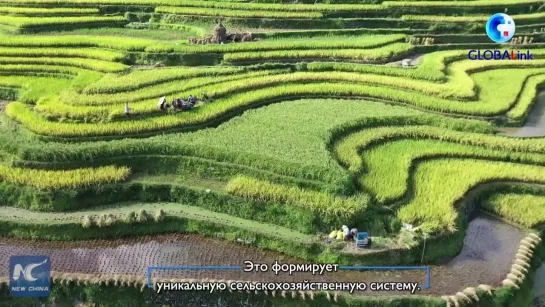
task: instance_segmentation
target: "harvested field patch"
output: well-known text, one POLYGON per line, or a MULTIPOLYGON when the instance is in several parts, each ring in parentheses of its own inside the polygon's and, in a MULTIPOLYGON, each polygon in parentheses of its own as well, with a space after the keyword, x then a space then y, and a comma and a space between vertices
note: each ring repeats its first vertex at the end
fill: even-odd
MULTIPOLYGON (((15 253, 44 254, 52 256, 53 270, 61 272, 131 275, 147 276, 147 266, 154 265, 216 265, 243 266, 242 260, 250 259, 256 263, 273 263, 276 259, 283 263, 302 263, 296 259, 288 258, 277 253, 264 251, 236 244, 190 235, 168 235, 129 239, 59 242, 31 242, 22 240, 0 239, 0 256, 7 257, 15 253)), ((484 217, 479 217, 470 223, 463 251, 460 255, 446 265, 432 266, 431 275, 432 288, 418 292, 423 295, 442 295, 451 293, 475 284, 475 279, 465 273, 469 270, 477 270, 477 283, 499 284, 508 270, 508 265, 517 249, 515 245, 497 239, 506 234, 513 240, 518 242, 524 235, 516 229, 484 217), (505 268, 506 272, 494 270, 499 267, 505 268), (486 248, 493 246, 493 252, 486 248), (490 244, 482 245, 483 240, 490 244)), ((154 272, 154 277, 167 279, 178 278, 212 279, 266 281, 299 281, 303 279, 315 281, 348 281, 356 279, 361 282, 382 281, 413 281, 421 283, 425 281, 425 272, 417 271, 378 271, 329 273, 319 277, 304 273, 296 273, 292 276, 263 273, 247 273, 239 271, 169 271, 154 272)), ((358 294, 384 296, 392 293, 367 291, 358 294)), ((0 276, 5 276, 9 267, 4 263, 0 268, 0 276)))
MULTIPOLYGON (((544 222, 545 147, 544 130, 545 45, 542 0, 408 1, 372 1, 336 0, 331 3, 277 3, 216 0, 0 0, 0 205, 0 233, 11 238, 0 238, 0 257, 23 253, 52 255, 54 271, 87 274, 134 275, 145 276, 148 265, 242 265, 242 260, 299 262, 304 260, 352 264, 405 265, 444 262, 431 268, 432 287, 419 295, 450 295, 482 283, 498 286, 505 277, 522 231, 482 216, 466 224, 466 215, 481 208, 524 227, 540 227, 544 222), (499 11, 509 12, 517 24, 517 34, 508 44, 496 46, 533 57, 531 61, 472 61, 472 50, 486 50, 493 46, 483 31, 489 15, 499 11), (374 241, 370 249, 358 250, 341 242, 328 244, 323 240, 344 224, 369 233, 374 241), (104 238, 96 241, 74 241, 92 238, 104 238), (464 243, 461 232, 468 227, 464 243), (62 243, 39 240, 67 240, 62 243)), ((236 272, 160 271, 153 275, 163 278, 200 278, 262 280, 301 280, 423 281, 423 272, 353 272, 322 276, 282 276, 236 272)), ((371 293, 387 299, 383 301, 348 300, 339 304, 435 306, 441 298, 392 299, 393 292, 371 293)), ((514 289, 506 289, 498 299, 505 305, 516 305, 514 289)), ((0 265, 0 276, 7 275, 7 262, 0 265)), ((88 305, 103 306, 102 302, 88 300, 88 305)))

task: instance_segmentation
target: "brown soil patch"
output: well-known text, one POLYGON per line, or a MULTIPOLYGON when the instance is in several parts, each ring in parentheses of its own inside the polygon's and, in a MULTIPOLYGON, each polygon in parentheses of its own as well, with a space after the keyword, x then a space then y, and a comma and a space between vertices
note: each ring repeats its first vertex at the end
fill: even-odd
POLYGON ((459 255, 447 264, 445 269, 448 273, 448 277, 444 276, 436 279, 432 279, 434 286, 447 287, 449 283, 456 282, 459 286, 458 291, 470 286, 474 287, 481 284, 499 285, 509 272, 511 264, 521 241, 524 237, 524 233, 515 227, 494 219, 487 216, 483 216, 475 219, 471 222, 467 231, 463 248, 459 255))
MULTIPOLYGON (((154 237, 147 237, 132 239, 84 241, 72 242, 52 242, 0 239, 0 258, 7 259, 13 255, 47 255, 51 257, 52 270, 62 272, 102 274, 137 275, 147 277, 147 266, 196 266, 200 265, 213 266, 244 266, 244 260, 251 260, 257 263, 273 264, 275 260, 285 263, 302 263, 302 261, 288 258, 278 253, 194 235, 166 235, 154 237)), ((404 281, 425 282, 425 272, 348 272, 331 273, 321 276, 303 273, 276 275, 272 272, 259 273, 255 272, 209 270, 205 271, 187 270, 152 270, 152 277, 167 280, 175 278, 214 279, 260 281, 301 281, 305 280, 320 281, 404 281)), ((0 276, 6 276, 10 273, 7 263, 0 263, 0 276)), ((390 294, 384 291, 380 294, 390 294)))

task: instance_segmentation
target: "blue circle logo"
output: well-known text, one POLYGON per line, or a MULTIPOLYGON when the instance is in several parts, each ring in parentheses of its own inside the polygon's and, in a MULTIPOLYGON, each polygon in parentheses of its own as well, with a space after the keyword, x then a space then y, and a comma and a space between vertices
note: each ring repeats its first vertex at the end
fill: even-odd
POLYGON ((515 24, 512 18, 506 14, 498 13, 490 17, 486 25, 486 30, 488 37, 492 40, 497 43, 503 43, 508 41, 512 38, 515 33, 515 24))

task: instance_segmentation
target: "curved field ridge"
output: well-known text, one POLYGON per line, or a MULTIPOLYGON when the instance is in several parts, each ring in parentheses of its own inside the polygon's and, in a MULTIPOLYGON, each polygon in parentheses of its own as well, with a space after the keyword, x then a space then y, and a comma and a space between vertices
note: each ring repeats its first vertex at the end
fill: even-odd
POLYGON ((491 197, 482 204, 485 209, 504 217, 528 228, 535 227, 541 224, 545 223, 544 215, 545 205, 545 197, 541 196, 524 194, 508 193, 504 193, 500 194, 497 194, 491 197))
MULTIPOLYGON (((545 80, 540 67, 545 64, 541 59, 520 63, 512 61, 496 63, 464 61, 456 61, 445 68, 447 82, 441 83, 412 80, 401 77, 351 72, 312 72, 302 71, 291 73, 284 71, 256 71, 243 74, 211 69, 209 74, 228 73, 225 77, 201 77, 195 71, 180 71, 181 74, 192 74, 196 77, 188 80, 181 86, 175 80, 183 77, 174 77, 178 72, 166 70, 164 78, 161 74, 146 74, 157 80, 147 79, 136 91, 126 92, 129 88, 121 81, 147 76, 143 71, 140 77, 135 73, 122 77, 118 81, 113 77, 106 77, 110 81, 106 91, 113 94, 79 94, 71 91, 60 93, 60 98, 53 98, 39 102, 36 114, 22 104, 14 103, 8 107, 7 114, 38 134, 60 137, 124 135, 152 132, 170 128, 194 127, 227 118, 243 109, 280 100, 289 97, 328 96, 347 96, 370 97, 439 112, 489 117, 505 114, 514 120, 520 120, 532 105, 538 89, 545 80), (205 104, 191 112, 161 114, 154 101, 162 95, 186 96, 193 92, 206 92, 218 100, 211 104, 205 104), (142 116, 129 121, 121 120, 124 110, 123 104, 130 100, 133 112, 142 116), (43 116, 78 120, 89 119, 99 123, 88 124, 79 122, 64 123, 46 120, 43 116), (505 73, 510 73, 510 80, 499 77, 505 73), (495 98, 499 95, 504 98, 499 102, 495 98), (118 84, 123 87, 117 90, 114 84, 118 84), (511 70, 496 70, 505 67, 511 70)), ((98 50, 85 56, 113 61, 118 58, 98 50)), ((439 53, 439 61, 459 57, 461 53, 439 53)), ((99 87, 88 85, 86 93, 97 91, 99 87)), ((73 56, 68 49, 63 49, 63 53, 73 56)), ((431 59, 423 63, 430 65, 435 62, 431 59)), ((96 64, 88 68, 102 69, 96 64)), ((389 68, 385 68, 384 74, 390 74, 389 68)), ((534 53, 540 55, 540 49, 534 53)), ((352 58, 355 53, 349 53, 352 58)))
POLYGON ((444 142, 418 140, 416 141, 401 141, 391 142, 384 146, 377 147, 364 154, 364 158, 368 166, 367 173, 362 178, 362 186, 374 193, 379 201, 389 202, 401 198, 406 192, 409 173, 409 169, 415 160, 426 159, 431 159, 445 157, 466 157, 510 161, 541 165, 545 165, 543 154, 510 153, 483 148, 465 146, 457 144, 451 144, 444 142), (401 153, 394 156, 394 152, 401 153))
POLYGON ((231 180, 225 188, 229 193, 244 197, 251 197, 258 200, 264 200, 276 203, 291 203, 299 206, 306 207, 318 213, 326 215, 337 214, 347 217, 351 215, 356 215, 365 210, 370 200, 366 196, 346 198, 333 197, 324 193, 303 190, 295 187, 288 188, 281 185, 277 185, 251 178, 239 176, 231 180))
POLYGON ((126 20, 122 17, 115 16, 111 17, 94 16, 76 17, 38 17, 40 18, 32 17, 22 17, 0 16, 0 24, 12 26, 21 29, 26 29, 40 27, 44 27, 61 25, 80 24, 94 24, 92 23, 102 24, 119 22, 123 22, 126 20))
POLYGON ((424 228, 435 231, 441 229, 454 230, 458 213, 454 204, 461 199, 470 189, 482 183, 496 181, 516 181, 534 183, 545 183, 545 168, 536 166, 502 162, 479 161, 471 159, 446 158, 423 162, 417 165, 412 179, 414 183, 414 190, 410 201, 399 210, 399 217, 406 222, 417 224, 424 228), (473 171, 468 172, 469 168, 473 171))
MULTIPOLYGON (((295 257, 300 261, 376 266, 428 264, 453 258, 447 265, 432 266, 432 279, 450 286, 427 289, 422 295, 458 294, 442 298, 417 295, 395 298, 387 291, 376 294, 387 299, 317 293, 310 295, 345 306, 443 306, 472 300, 478 305, 526 306, 532 271, 543 251, 540 235, 528 234, 520 245, 512 243, 524 238, 521 228, 544 227, 545 138, 512 138, 498 133, 508 126, 531 126, 539 131, 542 110, 541 93, 545 87, 545 29, 542 0, 393 1, 337 0, 324 3, 308 0, 291 3, 179 0, 0 0, 0 205, 0 235, 28 239, 66 240, 151 236, 168 233, 192 233, 241 244, 212 241, 198 236, 181 246, 163 242, 137 244, 121 248, 123 259, 80 250, 74 254, 86 262, 85 272, 68 270, 70 274, 129 274, 134 282, 145 277, 144 265, 190 265, 235 263, 252 256, 264 259, 295 257), (517 34, 507 45, 492 44, 485 34, 486 15, 507 11, 517 23, 517 34), (357 249, 353 243, 327 242, 328 234, 344 225, 370 233, 374 240, 370 249, 357 249), (532 54, 533 60, 474 61, 467 58, 470 50, 496 49, 532 54), (198 97, 193 109, 159 108, 159 97, 187 99, 190 94, 198 97), (209 42, 220 22, 230 34, 222 44, 209 42), (479 208, 501 220, 470 219, 479 208), (116 271, 110 259, 126 264, 126 271, 116 271)), ((370 272, 360 276, 382 280, 422 280, 423 274, 370 272)), ((0 252, 7 256, 31 247, 10 246, 0 252)), ((40 249, 61 258, 73 250, 40 249)), ((167 272, 159 277, 172 278, 188 277, 167 272)), ((89 305, 107 305, 88 296, 89 305)), ((205 272, 206 277, 218 277, 220 273, 205 272)))
POLYGON ((380 202, 390 202, 400 198, 406 193, 410 167, 415 160, 439 158, 444 157, 469 157, 536 164, 542 166, 544 162, 545 142, 540 140, 516 139, 478 133, 455 131, 437 127, 423 125, 422 126, 387 127, 370 129, 352 134, 338 142, 335 146, 335 151, 341 162, 354 172, 361 174, 360 182, 365 189, 371 191, 380 202))
POLYGON ((260 233, 268 235, 272 235, 297 241, 305 242, 309 242, 314 239, 312 236, 300 233, 287 228, 271 224, 261 223, 207 210, 197 207, 173 203, 137 204, 123 204, 104 207, 99 207, 89 210, 85 210, 69 213, 54 213, 42 212, 38 213, 22 209, 11 207, 0 207, 0 210, 5 219, 10 221, 39 224, 45 222, 49 224, 79 224, 85 216, 94 217, 98 217, 103 214, 113 214, 114 217, 122 219, 128 212, 136 212, 142 209, 152 212, 158 208, 162 210, 168 215, 198 220, 208 221, 227 226, 234 226, 260 233))
POLYGON ((46 170, 37 170, 17 168, 7 167, 0 164, 0 180, 16 184, 26 185, 42 189, 53 189, 80 188, 95 185, 120 182, 128 178, 130 171, 128 168, 124 167, 109 166, 97 168, 86 168, 71 170, 50 171, 46 170))

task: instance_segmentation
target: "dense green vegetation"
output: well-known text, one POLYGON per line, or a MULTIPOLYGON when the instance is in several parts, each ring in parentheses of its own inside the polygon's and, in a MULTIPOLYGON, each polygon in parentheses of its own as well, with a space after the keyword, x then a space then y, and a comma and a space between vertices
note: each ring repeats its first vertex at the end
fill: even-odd
POLYGON ((54 171, 14 168, 3 166, 0 165, 0 178, 4 181, 17 184, 32 186, 42 189, 51 189, 76 188, 94 184, 116 182, 121 181, 127 177, 129 173, 129 168, 107 167, 103 167, 96 169, 82 169, 54 171))
MULTIPOLYGON (((540 228, 544 224, 545 138, 516 138, 498 135, 498 127, 524 125, 534 105, 545 103, 539 94, 545 86, 545 28, 542 0, 400 1, 337 0, 285 3, 274 0, 253 1, 117 0, 0 0, 0 235, 36 239, 68 240, 189 232, 247 244, 310 261, 368 265, 427 263, 455 256, 461 248, 469 217, 480 208, 525 228, 540 228), (492 46, 483 31, 488 15, 501 11, 511 14, 517 23, 516 43, 492 46), (373 250, 367 254, 324 242, 326 236, 344 224, 369 232, 374 238, 373 250), (468 49, 531 50, 533 61, 468 61, 468 49), (159 109, 158 98, 185 98, 195 94, 200 99, 192 110, 159 109), (211 42, 218 16, 235 42, 211 42), (414 225, 413 233, 401 228, 404 222, 414 225), (399 60, 411 57, 410 67, 403 67, 399 60)), ((340 305, 440 306, 441 298, 364 299, 342 296, 340 305)), ((504 287, 490 299, 483 299, 482 306, 518 304, 528 284, 519 292, 504 287)), ((100 302, 95 291, 100 285, 90 290, 87 301, 100 302)), ((323 293, 312 304, 325 303, 323 293)), ((59 286, 57 296, 71 288, 59 286)))
POLYGON ((544 183, 545 179, 543 168, 529 165, 472 160, 448 159, 424 162, 415 169, 414 178, 414 187, 413 196, 409 203, 399 210, 399 217, 405 221, 418 224, 433 231, 440 229, 454 230, 457 213, 454 202, 458 200, 473 187, 479 184, 492 181, 515 181, 544 183), (473 172, 466 172, 471 168, 473 172))
POLYGON ((486 200, 483 204, 484 208, 488 210, 515 222, 518 224, 528 227, 535 227, 545 222, 544 217, 545 198, 543 196, 539 196, 524 194, 506 193, 504 194, 497 194, 486 200))

